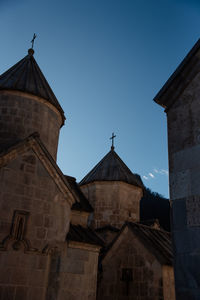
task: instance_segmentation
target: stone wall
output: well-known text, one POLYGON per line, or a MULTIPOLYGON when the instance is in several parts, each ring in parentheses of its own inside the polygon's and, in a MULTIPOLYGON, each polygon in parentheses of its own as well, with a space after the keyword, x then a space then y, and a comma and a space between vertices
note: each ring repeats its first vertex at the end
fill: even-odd
POLYGON ((35 299, 40 300, 44 299, 45 288, 47 284, 47 280, 49 255, 65 241, 69 226, 70 216, 70 206, 45 168, 32 150, 30 150, 19 156, 0 169, 0 270, 0 290, 2 297, 6 300, 11 299, 15 300, 20 299, 35 299))
POLYGON ((60 284, 58 298, 55 299, 64 300, 77 300, 79 299, 84 300, 96 300, 97 271, 98 267, 98 260, 99 252, 100 248, 95 246, 80 243, 70 242, 67 249, 66 254, 61 257, 60 266, 60 278, 59 280, 60 284))
POLYGON ((45 299, 48 275, 48 271, 49 255, 42 255, 26 253, 23 253, 23 250, 19 251, 14 251, 10 248, 5 252, 0 252, 0 264, 1 268, 0 273, 0 300, 41 300, 45 299))
POLYGON ((163 288, 164 300, 174 300, 176 299, 175 294, 175 285, 174 274, 174 270, 172 266, 169 266, 165 265, 162 267, 163 279, 163 288))
POLYGON ((10 232, 12 226, 15 211, 27 212, 26 218, 27 218, 26 234, 27 238, 31 240, 31 244, 35 248, 41 249, 51 242, 56 240, 60 241, 64 241, 69 228, 70 212, 70 207, 66 200, 64 200, 62 195, 57 186, 49 174, 32 150, 28 150, 30 151, 12 161, 4 167, 0 169, 0 217, 0 240, 4 239, 10 232))
POLYGON ((177 288, 177 299, 199 299, 200 291, 199 276, 198 269, 199 271, 200 259, 199 251, 200 235, 199 229, 200 223, 200 187, 199 183, 200 173, 200 109, 199 101, 200 95, 200 75, 199 73, 187 87, 180 97, 176 101, 167 113, 168 121, 168 131, 170 182, 170 196, 173 214, 172 223, 173 234, 175 250, 175 273, 177 288))
POLYGON ((72 210, 71 213, 71 224, 76 225, 80 225, 84 227, 87 227, 88 223, 88 221, 89 213, 87 212, 75 210, 72 210))
POLYGON ((106 255, 102 262, 102 273, 99 274, 98 293, 97 300, 133 300, 164 300, 162 281, 162 267, 155 257, 146 249, 130 231, 127 227, 106 255), (129 269, 132 275, 132 280, 126 282, 123 269, 129 269))
POLYGON ((36 131, 40 134, 41 138, 51 155, 56 159, 58 142, 59 132, 62 122, 60 114, 53 106, 43 99, 33 95, 27 94, 17 91, 0 91, 0 117, 1 115, 0 124, 0 149, 6 144, 11 144, 20 139, 24 139, 31 134, 36 131))
POLYGON ((119 228, 123 225, 125 221, 139 221, 140 209, 140 200, 142 196, 142 189, 126 183, 118 181, 107 181, 103 182, 96 182, 81 186, 81 190, 85 195, 94 209, 94 218, 91 224, 96 228, 102 227, 106 225, 114 226, 119 228))

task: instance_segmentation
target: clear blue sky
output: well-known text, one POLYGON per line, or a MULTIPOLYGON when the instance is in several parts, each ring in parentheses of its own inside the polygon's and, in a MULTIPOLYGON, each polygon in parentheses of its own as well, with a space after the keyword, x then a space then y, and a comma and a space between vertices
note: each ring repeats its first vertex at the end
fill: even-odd
POLYGON ((38 35, 35 44, 35 58, 52 88, 65 112, 67 120, 65 126, 61 129, 58 157, 58 164, 64 173, 76 177, 79 182, 91 169, 110 149, 110 142, 109 138, 114 131, 117 136, 115 143, 115 150, 132 171, 141 175, 145 185, 167 197, 168 193, 168 178, 167 173, 168 167, 166 117, 163 109, 153 102, 153 98, 200 36, 200 1, 185 0, 137 0, 65 0, 61 1, 43 0, 0 0, 0 23, 1 39, 0 74, 26 55, 34 32, 38 35))

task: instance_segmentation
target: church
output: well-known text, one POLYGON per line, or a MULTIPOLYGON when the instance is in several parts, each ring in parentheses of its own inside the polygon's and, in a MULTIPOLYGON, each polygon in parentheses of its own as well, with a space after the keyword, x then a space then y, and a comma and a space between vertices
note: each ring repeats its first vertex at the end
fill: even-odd
POLYGON ((61 171, 56 162, 59 133, 65 122, 65 114, 57 99, 34 58, 34 51, 32 47, 26 56, 0 76, 0 270, 0 300, 131 300, 175 300, 173 265, 173 257, 170 233, 163 229, 157 220, 141 220, 141 202, 144 197, 145 187, 139 175, 133 173, 116 153, 113 142, 110 150, 78 184, 75 178, 65 174, 61 171))

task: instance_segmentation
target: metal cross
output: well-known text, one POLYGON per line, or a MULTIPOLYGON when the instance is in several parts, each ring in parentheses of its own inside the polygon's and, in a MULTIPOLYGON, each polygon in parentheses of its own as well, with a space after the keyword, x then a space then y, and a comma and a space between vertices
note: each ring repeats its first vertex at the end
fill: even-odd
POLYGON ((33 39, 31 41, 32 45, 32 49, 33 49, 34 43, 35 38, 37 37, 35 33, 34 32, 33 39))
POLYGON ((112 150, 114 150, 114 138, 117 136, 113 134, 115 133, 112 133, 112 137, 110 138, 112 141, 111 151, 112 150))

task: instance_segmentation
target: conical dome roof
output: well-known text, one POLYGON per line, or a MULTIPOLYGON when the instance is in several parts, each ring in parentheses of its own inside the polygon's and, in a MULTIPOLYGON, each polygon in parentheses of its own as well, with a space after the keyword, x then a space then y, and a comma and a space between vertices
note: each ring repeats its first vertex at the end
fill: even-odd
POLYGON ((64 113, 57 99, 48 83, 40 69, 36 61, 33 56, 34 52, 33 48, 28 50, 28 55, 26 56, 0 76, 0 90, 16 90, 32 94, 41 97, 46 100, 58 109, 61 114, 64 123, 65 118, 64 113))
POLYGON ((88 184, 88 183, 96 181, 122 181, 143 188, 143 184, 141 179, 139 175, 135 174, 134 175, 131 171, 112 148, 95 167, 80 181, 80 185, 88 184))

